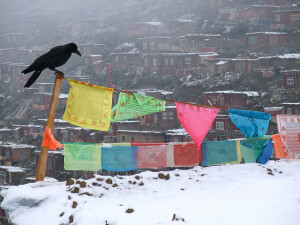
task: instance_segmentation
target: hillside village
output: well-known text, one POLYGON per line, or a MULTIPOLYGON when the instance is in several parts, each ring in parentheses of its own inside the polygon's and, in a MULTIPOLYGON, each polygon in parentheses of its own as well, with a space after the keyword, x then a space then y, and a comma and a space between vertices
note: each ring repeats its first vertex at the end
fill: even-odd
MULTIPOLYGON (((115 89, 126 90, 166 100, 175 100, 227 108, 254 110, 272 114, 268 134, 277 134, 276 114, 300 114, 300 0, 143 0, 115 1, 104 0, 99 3, 88 1, 85 7, 76 6, 76 1, 69 7, 69 11, 62 11, 59 6, 70 3, 70 1, 48 3, 43 1, 0 0, 6 7, 1 8, 0 37, 0 134, 0 185, 16 184, 28 182, 34 177, 52 94, 54 82, 53 70, 44 71, 36 84, 27 89, 22 88, 29 77, 20 73, 37 58, 54 46, 71 42, 77 43, 83 57, 73 56, 62 69, 66 77, 110 88, 107 65, 110 66, 113 85, 115 89), (48 22, 40 23, 43 19, 48 22), (16 165, 19 169, 11 168, 16 165)), ((61 119, 68 98, 69 84, 64 79, 59 101, 53 134, 59 142, 107 143, 122 142, 176 142, 191 141, 190 135, 181 127, 174 103, 168 103, 166 111, 141 117, 133 120, 112 123, 109 132, 97 131, 76 127, 61 119)), ((228 113, 224 110, 219 113, 205 139, 209 141, 217 141, 244 137, 231 121, 228 113)), ((49 152, 47 168, 47 175, 64 181, 75 174, 64 171, 62 151, 49 152)), ((118 99, 118 93, 114 93, 114 105, 118 99)), ((84 176, 78 172, 78 177, 84 176)))

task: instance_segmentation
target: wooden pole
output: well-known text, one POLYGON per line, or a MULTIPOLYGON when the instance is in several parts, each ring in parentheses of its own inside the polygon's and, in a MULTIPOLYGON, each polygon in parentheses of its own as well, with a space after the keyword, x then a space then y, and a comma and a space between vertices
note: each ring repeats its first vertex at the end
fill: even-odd
MULTIPOLYGON (((54 126, 54 122, 58 101, 59 97, 62 83, 62 79, 64 78, 63 74, 55 73, 56 78, 55 81, 52 97, 48 116, 47 125, 50 129, 52 133, 53 131, 54 126)), ((34 181, 44 181, 44 179, 46 171, 48 154, 48 147, 42 147, 41 149, 41 153, 39 159, 36 175, 36 180, 34 181)))

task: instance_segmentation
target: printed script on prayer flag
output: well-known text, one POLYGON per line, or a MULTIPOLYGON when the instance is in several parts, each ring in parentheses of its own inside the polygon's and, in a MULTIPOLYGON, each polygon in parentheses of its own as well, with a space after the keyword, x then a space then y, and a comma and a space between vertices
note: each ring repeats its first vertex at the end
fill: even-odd
POLYGON ((282 141, 287 150, 290 154, 292 158, 299 158, 300 156, 300 116, 298 115, 277 115, 277 120, 278 130, 282 141))
POLYGON ((163 111, 165 111, 165 105, 166 101, 162 100, 156 99, 153 97, 142 95, 135 93, 129 93, 121 92, 119 95, 118 103, 113 107, 111 114, 111 122, 130 119, 139 117, 145 115, 151 114, 163 111))
POLYGON ((74 125, 95 130, 108 131, 110 124, 110 118, 112 102, 112 97, 113 89, 97 86, 82 82, 67 79, 70 83, 71 87, 68 98, 65 112, 63 116, 63 119, 74 125))
POLYGON ((188 104, 184 104, 176 102, 175 102, 177 110, 178 117, 183 127, 189 134, 196 145, 198 150, 200 150, 201 144, 207 133, 213 122, 219 111, 219 109, 213 108, 206 108, 188 104))

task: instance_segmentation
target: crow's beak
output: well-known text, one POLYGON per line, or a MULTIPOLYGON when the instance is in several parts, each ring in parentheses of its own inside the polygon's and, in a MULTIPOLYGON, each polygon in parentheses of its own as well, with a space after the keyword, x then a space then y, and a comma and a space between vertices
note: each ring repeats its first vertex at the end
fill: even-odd
POLYGON ((76 49, 74 53, 80 56, 81 56, 81 53, 77 50, 76 49))

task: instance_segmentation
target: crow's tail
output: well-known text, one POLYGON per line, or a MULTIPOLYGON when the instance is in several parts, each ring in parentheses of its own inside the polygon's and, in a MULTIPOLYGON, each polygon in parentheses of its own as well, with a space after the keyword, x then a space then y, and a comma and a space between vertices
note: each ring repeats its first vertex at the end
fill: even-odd
POLYGON ((28 80, 24 87, 25 88, 29 88, 36 80, 38 78, 42 71, 35 71, 28 80))

